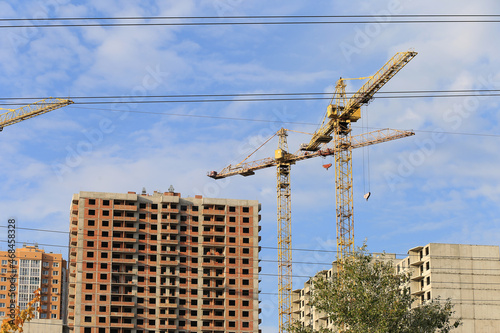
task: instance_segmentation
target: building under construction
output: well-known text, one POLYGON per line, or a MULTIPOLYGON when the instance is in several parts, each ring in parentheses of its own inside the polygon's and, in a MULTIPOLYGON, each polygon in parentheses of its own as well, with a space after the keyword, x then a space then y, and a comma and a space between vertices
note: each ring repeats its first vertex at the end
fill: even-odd
MULTIPOLYGON (((413 306, 418 306, 438 297, 443 300, 450 299, 453 305, 453 319, 461 318, 463 324, 452 331, 458 333, 489 333, 498 332, 500 325, 500 251, 498 246, 492 246, 430 243, 424 246, 414 247, 408 251, 408 256, 403 259, 397 259, 395 254, 386 254, 377 259, 392 260, 396 273, 411 272, 410 291, 415 299, 413 306)), ((313 277, 304 284, 304 288, 295 290, 292 295, 293 312, 291 317, 295 321, 300 321, 303 325, 312 327, 316 330, 322 327, 334 328, 325 314, 311 307, 310 302, 314 281, 313 277)), ((329 278, 336 275, 337 269, 335 261, 330 269, 319 272, 315 275, 329 278)))
POLYGON ((198 196, 182 199, 179 193, 169 192, 152 194, 80 192, 74 195, 71 203, 69 275, 69 327, 72 332, 86 333, 169 332, 258 332, 259 318, 258 283, 259 261, 259 202, 250 200, 211 199, 198 196))

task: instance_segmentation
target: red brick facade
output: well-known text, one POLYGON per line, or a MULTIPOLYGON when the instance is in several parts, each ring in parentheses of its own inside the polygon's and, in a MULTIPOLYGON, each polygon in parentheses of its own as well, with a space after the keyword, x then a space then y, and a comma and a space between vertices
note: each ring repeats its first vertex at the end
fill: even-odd
POLYGON ((81 333, 176 332, 258 332, 259 317, 258 300, 259 205, 257 201, 200 198, 181 198, 179 193, 155 193, 150 195, 81 192, 73 197, 71 212, 71 232, 69 300, 69 324, 72 331, 81 333))

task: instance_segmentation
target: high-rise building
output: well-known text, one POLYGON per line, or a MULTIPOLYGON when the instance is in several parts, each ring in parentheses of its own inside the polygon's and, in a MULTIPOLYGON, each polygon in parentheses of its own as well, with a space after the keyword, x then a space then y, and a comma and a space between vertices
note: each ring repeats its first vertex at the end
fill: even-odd
MULTIPOLYGON (((415 297, 414 307, 419 306, 430 300, 438 297, 442 300, 450 299, 453 305, 453 320, 461 318, 463 324, 452 332, 457 333, 488 333, 499 332, 500 324, 500 251, 498 246, 429 243, 424 246, 414 247, 408 251, 408 256, 403 259, 395 259, 395 254, 385 256, 393 261, 396 273, 406 272, 412 274, 409 285, 411 294, 415 297)), ((296 290, 292 293, 293 314, 292 318, 316 329, 323 327, 333 327, 325 314, 311 307, 309 303, 311 296, 311 288, 314 283, 314 277, 304 284, 304 288, 296 290)), ((316 273, 328 278, 336 275, 336 266, 334 262, 332 269, 316 273)))
POLYGON ((179 193, 168 192, 151 194, 81 192, 73 196, 71 207, 70 233, 69 326, 72 331, 80 333, 213 332, 258 332, 259 318, 258 283, 259 261, 259 203, 253 200, 213 199, 196 196, 192 198, 181 198, 179 193))
POLYGON ((450 299, 454 306, 454 312, 453 318, 461 318, 463 324, 453 333, 481 333, 498 332, 500 328, 500 250, 498 246, 430 243, 424 246, 415 247, 409 250, 407 257, 399 261, 396 265, 397 270, 411 273, 410 291, 417 299, 413 306, 417 306, 433 298, 439 297, 443 300, 450 299))
MULTIPOLYGON (((66 312, 67 306, 65 298, 66 284, 67 280, 66 271, 66 261, 62 258, 62 254, 47 253, 36 245, 34 246, 26 246, 16 249, 16 255, 14 269, 16 274, 15 283, 16 303, 21 309, 25 309, 30 301, 34 298, 34 292, 40 288, 41 300, 39 304, 40 308, 40 312, 35 312, 35 319, 49 319, 64 320, 66 317, 66 312)), ((0 251, 1 268, 0 281, 0 319, 9 315, 11 280, 12 267, 10 266, 9 255, 7 251, 0 251)))

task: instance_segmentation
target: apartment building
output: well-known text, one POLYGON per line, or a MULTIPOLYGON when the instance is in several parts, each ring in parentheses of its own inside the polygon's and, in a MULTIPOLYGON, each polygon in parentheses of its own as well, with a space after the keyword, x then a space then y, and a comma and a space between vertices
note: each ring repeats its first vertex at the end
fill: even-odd
POLYGON ((69 325, 71 331, 81 333, 212 332, 258 332, 259 318, 258 283, 259 261, 259 203, 253 200, 213 199, 200 196, 181 198, 179 193, 170 192, 147 194, 138 194, 134 192, 118 193, 79 192, 72 197, 70 224, 69 325))
POLYGON ((408 251, 408 256, 396 264, 396 271, 411 272, 410 290, 416 300, 413 306, 417 306, 433 298, 450 299, 454 305, 454 318, 461 318, 464 324, 453 332, 460 333, 489 333, 500 332, 500 250, 498 246, 429 243, 424 246, 414 247, 408 251))
MULTIPOLYGON (((452 332, 459 333, 491 333, 500 332, 500 250, 498 246, 492 246, 430 243, 424 246, 414 247, 408 251, 408 256, 403 259, 396 259, 394 254, 384 256, 388 260, 392 260, 396 273, 407 272, 411 273, 410 290, 415 299, 413 306, 418 306, 431 299, 439 297, 443 300, 450 299, 454 306, 454 312, 453 319, 461 318, 464 324, 452 332)), ((314 281, 314 277, 305 283, 303 288, 294 291, 292 295, 293 309, 292 320, 296 320, 315 329, 322 327, 333 328, 326 315, 310 306, 311 291, 314 281)), ((333 277, 336 273, 336 265, 334 261, 332 269, 319 272, 315 276, 333 277)))
MULTIPOLYGON (((315 276, 306 281, 303 288, 292 291, 292 313, 291 320, 301 322, 303 326, 312 327, 315 331, 324 328, 334 329, 334 326, 328 318, 326 314, 318 310, 311 306, 310 302, 315 279, 321 277, 327 279, 331 278, 337 274, 337 263, 334 261, 331 268, 327 270, 323 270, 315 274, 315 276)), ((396 254, 379 253, 375 253, 374 256, 378 261, 396 261, 396 254)))
MULTIPOLYGON (((62 259, 62 254, 47 253, 36 245, 34 246, 27 246, 25 245, 21 248, 16 249, 16 255, 14 269, 17 276, 15 280, 16 292, 16 303, 21 309, 25 309, 34 296, 34 292, 40 288, 41 300, 39 304, 41 311, 35 313, 35 319, 42 319, 65 320, 67 305, 65 301, 66 294, 65 294, 67 278, 66 271, 66 260, 62 259)), ((10 279, 12 271, 9 260, 9 256, 7 251, 0 251, 0 319, 9 315, 9 309, 10 301, 9 292, 11 285, 10 279)))

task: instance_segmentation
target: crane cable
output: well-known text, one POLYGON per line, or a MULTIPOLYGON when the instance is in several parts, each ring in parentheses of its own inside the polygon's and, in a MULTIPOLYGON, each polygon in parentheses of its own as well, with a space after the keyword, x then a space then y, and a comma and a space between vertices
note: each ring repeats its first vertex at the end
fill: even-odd
MULTIPOLYGON (((364 197, 367 201, 371 194, 370 177, 370 157, 369 150, 370 148, 371 147, 367 146, 362 148, 363 158, 363 192, 365 193, 363 197, 364 197), (367 182, 368 184, 368 189, 366 188, 366 184, 367 182), (366 163, 365 160, 365 154, 366 156, 366 163), (366 183, 366 181, 366 178, 368 179, 366 183)), ((369 121, 368 114, 366 106, 364 108, 364 116, 362 116, 362 126, 363 132, 366 132, 369 127, 369 121), (365 119, 366 117, 366 121, 365 123, 365 119)))

